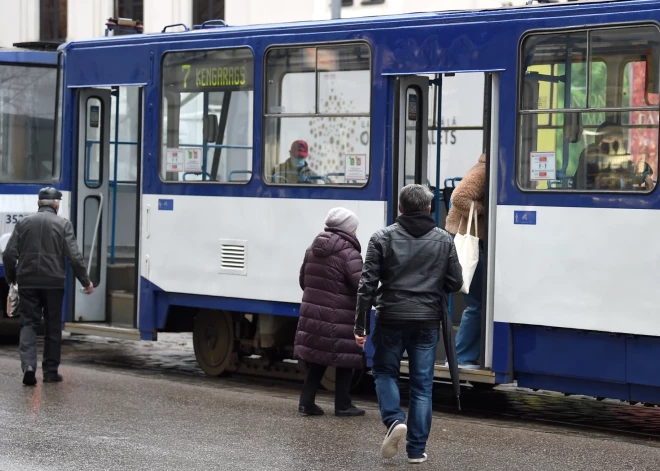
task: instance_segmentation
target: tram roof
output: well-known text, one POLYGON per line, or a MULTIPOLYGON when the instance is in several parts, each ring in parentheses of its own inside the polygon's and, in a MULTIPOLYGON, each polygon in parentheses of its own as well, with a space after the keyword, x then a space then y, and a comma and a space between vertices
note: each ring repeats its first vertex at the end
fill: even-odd
POLYGON ((280 34, 283 29, 311 32, 326 32, 333 29, 353 29, 357 27, 373 28, 398 26, 411 23, 419 24, 444 22, 453 23, 460 19, 466 22, 500 21, 524 19, 532 19, 542 14, 544 18, 566 15, 566 8, 571 8, 572 15, 591 14, 603 12, 637 12, 648 9, 657 9, 660 5, 660 0, 581 0, 567 3, 537 3, 529 5, 503 7, 491 9, 471 10, 458 10, 377 16, 265 24, 212 27, 184 31, 135 34, 78 40, 60 45, 59 50, 126 44, 136 44, 168 42, 181 40, 198 39, 204 36, 225 36, 232 37, 244 35, 260 35, 276 31, 280 34))
POLYGON ((58 61, 57 52, 53 51, 34 50, 21 48, 15 48, 0 48, 0 63, 7 64, 35 65, 46 66, 56 66, 58 61))

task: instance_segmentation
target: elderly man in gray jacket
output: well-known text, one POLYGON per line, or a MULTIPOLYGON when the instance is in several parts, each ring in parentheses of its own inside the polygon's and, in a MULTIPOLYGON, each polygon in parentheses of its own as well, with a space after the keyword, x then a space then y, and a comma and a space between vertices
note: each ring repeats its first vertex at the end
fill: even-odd
POLYGON ((391 458, 396 454, 400 440, 407 435, 407 453, 409 463, 421 463, 427 460, 425 449, 431 425, 432 413, 431 400, 435 358, 443 309, 447 309, 447 293, 459 291, 463 283, 462 272, 452 238, 446 231, 437 228, 430 212, 433 195, 427 187, 412 184, 402 188, 399 197, 399 209, 402 214, 393 225, 377 232, 370 239, 358 291, 356 323, 354 332, 358 345, 364 346, 369 332, 369 314, 372 306, 376 306, 376 323, 372 339, 374 350, 372 370, 375 379, 381 417, 388 430, 381 449, 383 458, 391 458), (398 382, 401 360, 405 350, 409 354, 410 404, 407 426, 400 404, 398 382))
POLYGON ((72 225, 68 220, 57 216, 62 195, 56 188, 48 187, 39 191, 38 212, 24 218, 17 223, 3 255, 6 281, 9 285, 18 284, 19 298, 19 308, 21 327, 19 349, 22 369, 24 374, 23 383, 29 386, 36 385, 37 354, 35 329, 39 324, 43 314, 45 324, 45 332, 43 360, 43 382, 62 382, 62 375, 58 374, 61 352, 61 338, 62 306, 64 295, 66 269, 65 256, 73 269, 75 275, 85 289, 87 294, 91 294, 94 289, 84 264, 84 260, 78 249, 72 225))

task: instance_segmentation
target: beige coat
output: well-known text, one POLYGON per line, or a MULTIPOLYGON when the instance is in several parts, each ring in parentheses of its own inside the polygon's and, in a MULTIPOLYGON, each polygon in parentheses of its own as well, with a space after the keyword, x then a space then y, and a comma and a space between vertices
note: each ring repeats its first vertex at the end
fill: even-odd
MULTIPOLYGON (((485 236, 484 217, 484 210, 483 201, 485 193, 486 179, 486 159, 483 153, 479 158, 478 163, 468 171, 464 178, 458 184, 452 194, 451 198, 452 204, 446 222, 446 229, 449 233, 454 235, 458 233, 465 234, 467 230, 467 222, 472 201, 477 214, 478 230, 477 236, 483 241, 485 236)), ((474 236, 474 227, 470 230, 474 236)))

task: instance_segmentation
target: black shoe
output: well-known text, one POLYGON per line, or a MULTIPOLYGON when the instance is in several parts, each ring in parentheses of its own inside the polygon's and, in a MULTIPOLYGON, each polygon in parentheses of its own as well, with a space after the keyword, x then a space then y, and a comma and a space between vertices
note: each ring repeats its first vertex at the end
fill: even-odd
POLYGON ((43 376, 43 382, 46 383, 50 383, 59 382, 63 381, 63 376, 60 374, 56 373, 52 373, 43 376))
POLYGON ((37 384, 35 369, 32 367, 27 367, 24 372, 23 383, 25 385, 29 386, 33 386, 37 384))
POLYGON ((323 415, 324 415, 324 411, 320 407, 315 404, 311 405, 313 406, 304 406, 300 405, 298 409, 298 412, 304 415, 318 416, 323 415))
POLYGON ((386 459, 392 458, 398 452, 399 442, 407 435, 407 426, 402 420, 395 420, 390 426, 381 447, 381 456, 386 459))
POLYGON ((353 405, 352 405, 346 409, 341 410, 335 409, 335 415, 339 417, 347 417, 364 416, 365 414, 365 410, 358 408, 353 405))

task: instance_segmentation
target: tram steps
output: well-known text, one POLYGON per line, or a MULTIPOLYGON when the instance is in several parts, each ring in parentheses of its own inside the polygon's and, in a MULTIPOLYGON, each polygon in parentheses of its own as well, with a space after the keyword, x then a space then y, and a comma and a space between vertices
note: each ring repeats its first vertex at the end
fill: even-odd
POLYGON ((106 311, 109 315, 109 319, 112 325, 119 326, 133 327, 135 310, 134 301, 135 267, 135 263, 116 263, 108 265, 108 280, 106 306, 106 311))
POLYGON ((117 291, 123 291, 131 293, 134 293, 135 275, 135 263, 116 263, 114 264, 109 264, 107 269, 108 271, 108 292, 117 291))
POLYGON ((107 298, 107 311, 112 325, 132 327, 134 323, 134 294, 123 291, 110 291, 107 298))

